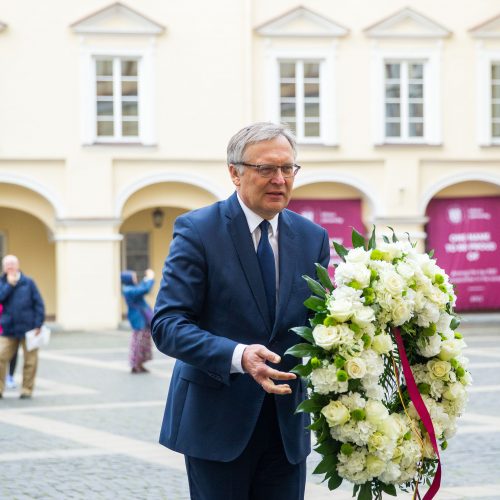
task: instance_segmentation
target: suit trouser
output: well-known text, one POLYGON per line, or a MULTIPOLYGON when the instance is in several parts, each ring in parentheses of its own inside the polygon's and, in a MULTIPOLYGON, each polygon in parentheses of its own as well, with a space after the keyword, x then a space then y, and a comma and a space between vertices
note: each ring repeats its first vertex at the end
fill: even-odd
POLYGON ((185 456, 191 500, 303 500, 306 476, 306 460, 298 464, 290 464, 286 457, 278 424, 274 396, 267 394, 255 429, 249 443, 241 455, 236 459, 230 462, 218 462, 185 456))
POLYGON ((20 344, 22 345, 24 358, 23 369, 23 380, 21 393, 27 395, 31 395, 34 385, 38 361, 38 348, 27 352, 25 339, 21 339, 13 337, 8 337, 4 335, 0 335, 0 394, 3 393, 5 382, 6 369, 8 364, 17 350, 20 344))

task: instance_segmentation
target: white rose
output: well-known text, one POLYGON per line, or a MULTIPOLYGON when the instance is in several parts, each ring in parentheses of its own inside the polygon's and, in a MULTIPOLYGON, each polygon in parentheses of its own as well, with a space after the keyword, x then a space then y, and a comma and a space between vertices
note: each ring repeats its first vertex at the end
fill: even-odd
POLYGON ((375 477, 381 474, 385 469, 386 463, 382 460, 374 455, 368 454, 366 458, 366 467, 369 474, 375 477))
POLYGON ((427 362, 427 366, 430 375, 432 379, 448 380, 449 376, 449 373, 451 369, 451 365, 448 361, 436 360, 432 359, 427 362))
POLYGON ((370 260, 370 252, 365 251, 362 247, 351 249, 345 257, 346 262, 352 263, 356 263, 367 264, 370 260))
POLYGON ((336 320, 340 322, 344 322, 348 320, 353 315, 354 311, 353 302, 349 300, 345 299, 339 299, 335 300, 331 300, 328 305, 329 312, 332 317, 336 320))
POLYGON ((380 422, 377 429, 394 441, 397 441, 400 437, 406 433, 406 430, 404 422, 400 420, 396 414, 390 414, 387 418, 380 422))
POLYGON ((355 281, 359 284, 361 288, 367 287, 370 281, 371 274, 369 269, 364 264, 360 263, 347 263, 340 263, 335 272, 335 281, 338 286, 344 284, 348 284, 353 281, 355 281))
POLYGON ((331 402, 320 411, 325 417, 330 427, 341 425, 345 424, 350 418, 350 413, 347 407, 338 401, 329 401, 331 402))
POLYGON ((405 286, 405 283, 402 277, 395 272, 391 271, 387 273, 384 273, 381 277, 381 279, 383 286, 392 296, 397 297, 401 295, 405 286))
POLYGON ((334 346, 340 342, 340 334, 338 328, 334 326, 327 327, 323 325, 317 325, 314 329, 312 333, 316 344, 320 347, 326 350, 331 350, 334 346))
POLYGON ((394 325, 399 326, 410 320, 413 312, 412 309, 412 305, 409 301, 405 300, 394 300, 391 307, 391 313, 394 325))
POLYGON ((462 349, 462 341, 455 339, 444 340, 441 344, 441 349, 438 355, 439 358, 444 361, 448 361, 453 358, 454 358, 460 354, 462 349))
POLYGON ((389 414, 387 408, 379 401, 371 399, 367 401, 365 408, 366 416, 366 420, 371 423, 377 426, 379 424, 386 418, 387 418, 389 414))
POLYGON ((443 393, 443 397, 451 401, 457 400, 461 400, 466 397, 466 392, 464 386, 459 382, 455 382, 457 383, 450 384, 443 393))
POLYGON ((376 353, 381 354, 385 354, 390 352, 393 348, 393 344, 391 336, 385 333, 378 335, 374 336, 371 347, 376 353))
POLYGON ((384 434, 378 431, 376 431, 369 437, 368 442, 368 450, 372 453, 381 452, 380 455, 385 456, 389 449, 390 453, 389 458, 392 457, 394 445, 394 441, 384 434))
POLYGON ((415 273, 414 268, 409 264, 405 262, 401 262, 396 266, 396 270, 399 275, 406 281, 408 281, 415 273))
POLYGON ((368 306, 364 306, 356 309, 352 317, 353 322, 360 326, 364 326, 372 323, 375 319, 375 314, 372 308, 368 306))
POLYGON ((350 378, 359 379, 363 377, 366 373, 366 365, 364 360, 358 357, 349 359, 345 364, 344 368, 347 372, 350 378))

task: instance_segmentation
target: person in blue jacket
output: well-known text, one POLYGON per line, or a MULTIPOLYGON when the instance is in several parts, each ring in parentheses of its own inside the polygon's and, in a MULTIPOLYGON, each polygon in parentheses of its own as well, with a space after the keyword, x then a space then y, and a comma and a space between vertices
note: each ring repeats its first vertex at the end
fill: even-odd
POLYGON ((3 332, 0 338, 0 397, 2 397, 7 363, 11 360, 19 345, 22 345, 24 355, 23 378, 21 393, 21 399, 31 398, 34 387, 38 360, 38 348, 28 352, 26 348, 25 333, 35 328, 39 334, 45 318, 45 310, 43 300, 34 281, 20 271, 18 258, 13 255, 7 255, 2 260, 3 273, 0 279, 0 303, 4 306, 0 320, 3 332))
POLYGON ((305 386, 290 370, 298 361, 292 356, 283 354, 301 339, 290 328, 307 324, 308 312, 303 303, 311 294, 302 275, 315 275, 315 262, 328 266, 330 252, 328 235, 326 230, 286 208, 291 196, 294 178, 300 168, 296 163, 296 141, 288 129, 271 123, 256 123, 242 129, 231 138, 228 147, 227 164, 235 191, 228 199, 182 215, 175 222, 173 238, 165 265, 152 324, 153 340, 160 351, 177 359, 171 378, 160 438, 161 444, 185 455, 191 498, 197 500, 303 500, 304 494, 307 456, 310 451, 310 435, 306 428, 310 420, 304 413, 295 414, 296 407, 306 396, 305 386))
POLYGON ((126 270, 121 273, 122 293, 125 299, 128 310, 127 316, 132 329, 133 330, 130 344, 129 359, 132 374, 149 372, 143 365, 146 361, 152 360, 151 320, 152 316, 152 310, 144 298, 147 293, 149 293, 154 283, 154 270, 147 269, 143 280, 138 284, 137 276, 134 271, 126 270))

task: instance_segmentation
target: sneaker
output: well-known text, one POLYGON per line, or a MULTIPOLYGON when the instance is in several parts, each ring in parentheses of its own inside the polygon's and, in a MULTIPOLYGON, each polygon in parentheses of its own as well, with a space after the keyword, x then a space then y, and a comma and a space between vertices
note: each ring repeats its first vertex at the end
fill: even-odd
POLYGON ((17 386, 13 376, 9 375, 7 375, 6 382, 6 387, 10 389, 15 389, 17 386))
POLYGON ((23 393, 20 395, 20 399, 31 399, 32 395, 27 393, 23 393))

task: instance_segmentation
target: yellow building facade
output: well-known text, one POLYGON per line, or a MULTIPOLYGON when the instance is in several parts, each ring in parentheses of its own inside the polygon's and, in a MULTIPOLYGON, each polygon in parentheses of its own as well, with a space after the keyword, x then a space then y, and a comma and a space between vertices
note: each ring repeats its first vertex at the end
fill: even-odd
POLYGON ((399 0, 306 0, 299 6, 291 1, 235 0, 167 2, 128 0, 126 4, 99 1, 67 2, 61 0, 21 3, 0 0, 0 59, 3 69, 0 81, 0 252, 17 254, 24 272, 35 279, 45 300, 48 317, 65 329, 115 328, 124 314, 118 274, 124 267, 152 267, 159 276, 171 239, 174 219, 182 213, 226 198, 233 190, 225 163, 225 147, 232 134, 249 122, 267 120, 286 122, 297 132, 301 170, 295 181, 294 199, 360 199, 363 225, 392 226, 399 233, 409 232, 413 239, 425 244, 428 203, 440 197, 500 196, 500 6, 496 0, 453 0, 410 2, 399 0))

